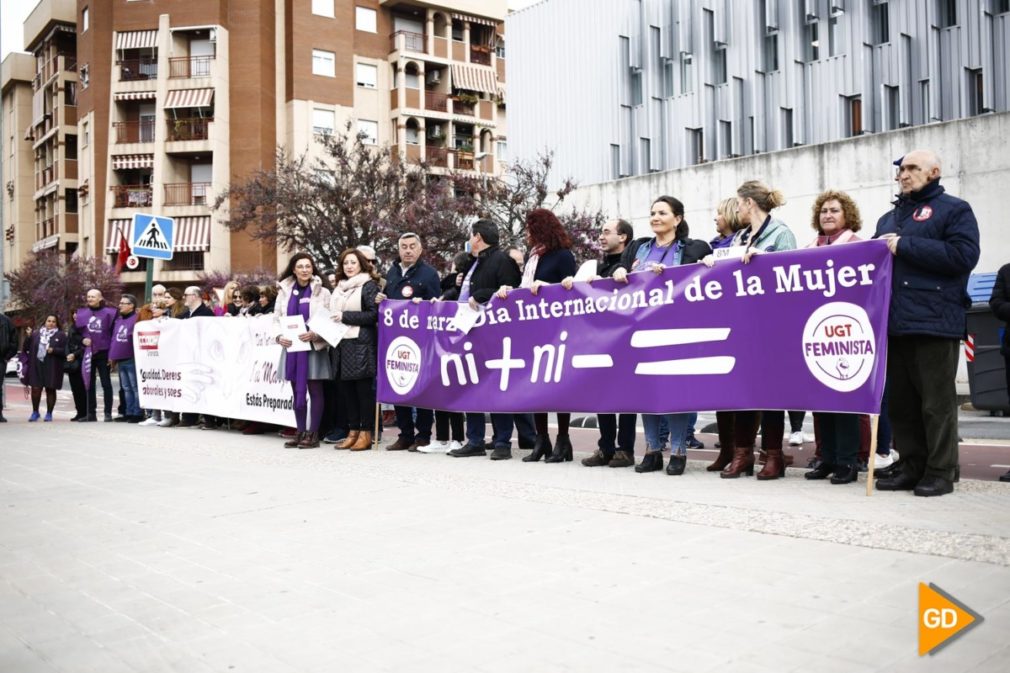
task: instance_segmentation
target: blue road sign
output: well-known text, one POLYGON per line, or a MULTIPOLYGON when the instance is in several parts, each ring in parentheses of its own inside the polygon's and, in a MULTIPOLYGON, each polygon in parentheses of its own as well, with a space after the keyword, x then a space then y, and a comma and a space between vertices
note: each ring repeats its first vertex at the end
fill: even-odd
POLYGON ((173 259, 175 231, 174 219, 167 217, 136 213, 133 218, 131 241, 131 250, 133 255, 152 259, 169 260, 173 259))

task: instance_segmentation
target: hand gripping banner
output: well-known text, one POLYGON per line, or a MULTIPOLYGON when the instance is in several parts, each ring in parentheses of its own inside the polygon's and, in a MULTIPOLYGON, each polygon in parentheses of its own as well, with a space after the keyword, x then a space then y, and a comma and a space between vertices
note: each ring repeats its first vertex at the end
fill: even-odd
POLYGON ((379 308, 378 397, 383 402, 452 411, 503 412, 620 412, 663 413, 705 410, 790 409, 879 414, 886 369, 887 320, 891 289, 892 258, 884 241, 869 241, 835 246, 756 255, 749 264, 723 258, 712 269, 700 264, 630 274, 627 285, 608 279, 576 284, 571 291, 557 285, 542 288, 535 297, 528 289, 513 290, 505 300, 491 299, 475 326, 466 334, 455 329, 456 304, 385 301, 379 308))

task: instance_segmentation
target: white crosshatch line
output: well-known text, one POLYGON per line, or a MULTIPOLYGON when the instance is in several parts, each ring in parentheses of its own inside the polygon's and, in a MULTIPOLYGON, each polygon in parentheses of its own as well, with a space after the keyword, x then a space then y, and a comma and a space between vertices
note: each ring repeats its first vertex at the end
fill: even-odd
MULTIPOLYGON (((716 375, 727 374, 733 370, 736 358, 731 356, 711 356, 713 357, 686 358, 637 363, 635 375, 668 376, 691 375, 716 375)), ((721 341, 725 341, 731 333, 731 328, 685 328, 679 329, 641 330, 632 333, 631 344, 633 348, 650 348, 721 341)))
POLYGON ((720 341, 726 340, 731 332, 731 328, 684 328, 678 329, 642 330, 632 333, 631 346, 637 348, 647 348, 720 341))
POLYGON ((735 365, 735 358, 730 356, 713 356, 715 357, 691 358, 640 363, 636 366, 635 375, 656 375, 660 376, 675 375, 717 375, 730 373, 735 365))

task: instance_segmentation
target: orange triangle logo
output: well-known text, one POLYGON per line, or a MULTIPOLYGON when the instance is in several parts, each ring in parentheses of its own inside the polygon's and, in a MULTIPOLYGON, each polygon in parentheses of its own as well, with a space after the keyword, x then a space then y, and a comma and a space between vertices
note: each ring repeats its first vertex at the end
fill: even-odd
POLYGON ((919 618, 918 629, 919 655, 934 654, 984 620, 982 616, 933 584, 919 583, 919 618))

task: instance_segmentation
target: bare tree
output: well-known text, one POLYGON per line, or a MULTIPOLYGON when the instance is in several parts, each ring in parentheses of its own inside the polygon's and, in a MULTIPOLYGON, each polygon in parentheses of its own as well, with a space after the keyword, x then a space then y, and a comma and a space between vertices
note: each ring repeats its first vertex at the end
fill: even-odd
POLYGON ((100 289, 109 304, 122 293, 123 286, 113 267, 98 258, 72 257, 68 260, 56 250, 47 250, 37 254, 15 271, 5 274, 10 284, 12 303, 16 305, 18 311, 38 325, 42 323, 48 314, 56 314, 64 323, 68 321, 74 310, 84 305, 86 292, 93 288, 100 289))

